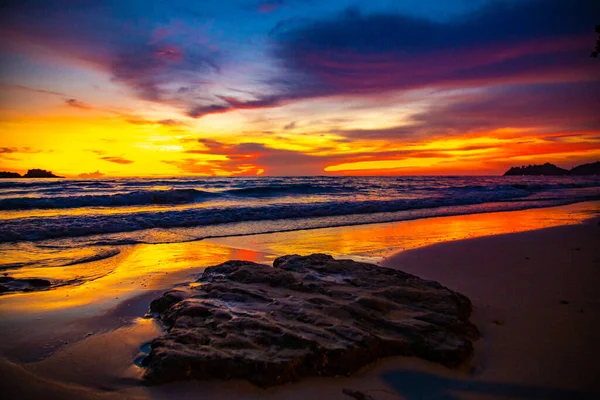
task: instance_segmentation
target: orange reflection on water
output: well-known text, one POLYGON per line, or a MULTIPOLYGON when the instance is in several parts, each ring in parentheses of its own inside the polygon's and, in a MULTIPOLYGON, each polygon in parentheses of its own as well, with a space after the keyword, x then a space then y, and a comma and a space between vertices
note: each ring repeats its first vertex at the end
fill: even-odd
POLYGON ((245 238, 225 238, 209 239, 212 243, 228 246, 236 244, 252 250, 279 255, 294 253, 300 254, 327 253, 336 256, 347 256, 368 261, 378 261, 383 257, 399 250, 406 250, 435 243, 491 235, 504 234, 568 224, 574 224, 591 217, 600 209, 600 202, 585 202, 566 206, 518 211, 489 213, 421 219, 409 221, 330 228, 269 234, 256 235, 245 238))
POLYGON ((93 268, 102 275, 94 280, 87 280, 78 285, 65 286, 41 292, 5 295, 0 298, 0 314, 28 311, 33 312, 88 306, 82 313, 88 311, 93 312, 110 307, 127 298, 142 295, 149 292, 168 288, 178 283, 191 280, 206 267, 217 264, 233 258, 261 262, 265 259, 260 253, 250 250, 240 250, 199 241, 183 243, 149 244, 122 247, 120 254, 109 259, 67 267, 45 268, 37 268, 35 276, 42 276, 47 279, 60 280, 73 277, 79 270, 83 276, 85 269, 93 268))

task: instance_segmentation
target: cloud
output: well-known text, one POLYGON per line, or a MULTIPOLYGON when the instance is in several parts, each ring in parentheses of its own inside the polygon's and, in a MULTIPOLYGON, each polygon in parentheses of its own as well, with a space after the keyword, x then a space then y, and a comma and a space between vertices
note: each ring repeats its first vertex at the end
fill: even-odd
POLYGON ((162 119, 164 120, 155 121, 159 124, 165 126, 178 126, 183 125, 183 123, 179 121, 172 119, 162 119))
POLYGON ((4 39, 0 45, 2 50, 10 52, 30 52, 38 56, 50 55, 54 58, 58 57, 72 64, 99 69, 109 74, 112 80, 129 88, 141 99, 169 104, 184 108, 201 103, 197 98, 210 82, 210 76, 219 72, 221 56, 217 46, 211 42, 209 32, 210 22, 206 17, 201 21, 186 14, 182 15, 172 4, 156 4, 151 7, 135 4, 119 7, 106 7, 103 1, 75 2, 67 0, 46 1, 32 0, 25 2, 14 2, 4 8, 0 18, 0 34, 4 39))
POLYGON ((126 116, 126 122, 135 125, 160 125, 169 127, 184 126, 185 124, 184 122, 173 119, 153 120, 149 120, 133 116, 126 116))
POLYGON ((113 81, 125 84, 134 90, 140 98, 151 101, 173 103, 183 102, 188 103, 196 94, 192 86, 186 86, 196 82, 196 87, 201 87, 202 78, 212 72, 218 72, 219 68, 214 59, 215 53, 205 49, 201 46, 180 46, 168 43, 165 38, 164 43, 143 43, 121 49, 110 62, 110 66, 113 76, 113 81), (181 90, 184 86, 187 90, 181 90))
POLYGON ((60 92, 52 91, 41 89, 29 87, 24 85, 12 84, 0 84, 0 89, 5 90, 15 90, 29 92, 44 94, 54 96, 60 96, 64 97, 66 95, 60 92))
MULTIPOLYGON (((593 80, 597 78, 597 64, 588 57, 596 17, 600 12, 600 2, 589 0, 580 0, 575 4, 561 0, 539 0, 487 2, 477 12, 440 22, 393 12, 362 12, 352 9, 327 17, 294 17, 279 21, 271 31, 265 47, 256 50, 254 37, 243 43, 219 33, 208 16, 189 5, 157 4, 153 7, 141 7, 136 4, 125 7, 106 7, 102 1, 83 2, 31 0, 27 2, 12 2, 0 16, 1 49, 24 51, 34 43, 34 54, 50 54, 103 70, 115 82, 127 87, 140 99, 174 106, 194 118, 234 111, 277 107, 297 100, 333 96, 377 96, 384 92, 428 87, 443 88, 462 88, 494 85, 593 80), (255 63, 254 57, 266 50, 272 58, 255 63), (222 94, 240 92, 234 96, 222 94)), ((272 12, 285 4, 282 0, 265 0, 248 5, 264 12, 272 12)))
POLYGON ((110 162, 124 165, 133 163, 134 161, 126 159, 122 157, 118 156, 107 156, 99 158, 102 159, 102 160, 110 162))
POLYGON ((293 121, 287 124, 282 128, 285 130, 291 130, 295 129, 296 125, 296 121, 293 121))
POLYGON ((407 122, 397 126, 380 129, 357 129, 349 130, 339 129, 332 132, 351 140, 376 140, 423 139, 447 136, 455 136, 473 133, 483 133, 504 128, 514 128, 533 129, 536 133, 553 132, 565 132, 596 131, 600 130, 600 121, 596 111, 600 106, 598 94, 600 90, 600 81, 596 82, 521 85, 493 88, 466 93, 447 100, 424 111, 413 115, 407 122))
POLYGON ((273 34, 275 57, 282 63, 290 77, 281 87, 287 98, 304 98, 337 95, 366 95, 388 91, 429 87, 463 87, 505 83, 538 82, 598 79, 597 66, 587 56, 589 45, 589 31, 600 11, 600 2, 582 1, 576 6, 560 0, 539 0, 515 3, 490 3, 479 11, 460 19, 447 22, 436 22, 400 14, 363 14, 355 10, 350 10, 332 19, 284 25, 273 34))
POLYGON ((385 92, 427 88, 456 88, 572 81, 589 81, 598 79, 597 66, 588 56, 590 29, 600 11, 600 3, 584 0, 576 7, 561 0, 532 0, 521 2, 499 2, 489 3, 479 10, 459 19, 441 22, 395 13, 366 14, 352 8, 332 18, 317 20, 295 19, 281 21, 271 32, 271 54, 282 69, 279 75, 264 80, 265 90, 250 100, 216 95, 217 101, 206 101, 188 108, 187 115, 194 118, 234 111, 277 107, 293 101, 320 97, 343 96, 379 96, 385 92))
POLYGON ((422 159, 452 159, 456 157, 451 152, 461 152, 464 159, 468 159, 472 156, 477 156, 479 151, 496 149, 498 144, 477 144, 458 146, 448 149, 443 147, 422 149, 409 147, 401 150, 388 150, 384 149, 354 153, 308 154, 302 152, 275 148, 259 143, 228 144, 213 140, 199 139, 198 141, 203 147, 188 149, 185 153, 191 156, 176 160, 166 160, 162 162, 178 167, 182 172, 206 175, 253 175, 265 173, 269 175, 285 176, 304 175, 322 175, 327 173, 326 167, 335 167, 330 171, 341 171, 334 166, 364 162, 399 161, 417 158, 422 159), (225 158, 209 159, 209 155, 216 156, 222 156, 225 158))
POLYGON ((257 12, 264 14, 271 13, 275 11, 284 5, 284 1, 282 0, 271 0, 269 1, 264 1, 259 4, 257 8, 257 12))
POLYGON ((90 179, 100 178, 106 175, 97 170, 98 171, 87 173, 82 173, 78 175, 79 178, 90 179))
POLYGON ((47 150, 47 151, 36 149, 29 147, 0 147, 0 159, 12 161, 18 161, 22 159, 21 155, 28 155, 41 153, 46 152, 51 153, 53 150, 47 150))
POLYGON ((83 102, 73 98, 70 98, 65 100, 65 104, 71 107, 72 107, 84 110, 90 110, 93 108, 87 104, 83 102))
POLYGON ((180 160, 163 162, 176 166, 184 172, 210 175, 220 174, 235 175, 254 175, 261 174, 266 171, 268 175, 299 175, 322 174, 327 162, 326 158, 289 150, 275 149, 259 143, 226 144, 215 140, 201 138, 197 141, 202 147, 185 150, 185 154, 196 155, 215 155, 224 156, 226 159, 212 160, 191 157, 180 160))
POLYGON ((245 101, 237 99, 233 97, 217 96, 223 102, 220 104, 213 104, 194 107, 188 111, 187 115, 193 118, 200 118, 207 115, 224 113, 235 110, 247 110, 274 107, 280 105, 282 99, 278 96, 272 96, 268 95, 261 98, 245 101))
POLYGON ((17 153, 30 154, 34 154, 43 152, 43 150, 33 149, 30 147, 0 147, 0 154, 13 154, 17 153))

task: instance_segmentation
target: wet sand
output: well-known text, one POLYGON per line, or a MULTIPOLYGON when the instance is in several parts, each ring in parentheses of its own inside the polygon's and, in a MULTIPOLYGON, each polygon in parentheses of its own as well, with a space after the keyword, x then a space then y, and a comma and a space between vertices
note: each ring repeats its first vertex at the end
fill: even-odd
POLYGON ((586 394, 597 390, 594 363, 600 355, 595 341, 600 319, 597 289, 600 282, 600 227, 596 221, 580 222, 598 212, 599 204, 595 202, 548 209, 437 218, 395 223, 216 239, 190 243, 130 246, 111 259, 99 261, 110 266, 110 273, 75 287, 64 287, 44 292, 0 296, 0 354, 0 392, 24 398, 195 398, 200 394, 206 398, 350 398, 342 393, 343 388, 362 390, 377 399, 462 398, 592 398, 586 394), (450 370, 421 360, 397 357, 381 360, 349 378, 313 378, 265 391, 244 382, 188 382, 149 388, 139 385, 140 370, 133 362, 143 354, 143 345, 160 334, 162 328, 152 320, 142 318, 151 300, 163 291, 180 282, 190 281, 206 267, 231 258, 267 262, 282 254, 322 252, 376 262, 437 281, 470 297, 475 309, 473 320, 484 333, 472 362, 458 370, 450 370), (486 234, 501 234, 497 236, 461 240, 486 234), (538 228, 545 229, 514 234, 505 233, 538 228))

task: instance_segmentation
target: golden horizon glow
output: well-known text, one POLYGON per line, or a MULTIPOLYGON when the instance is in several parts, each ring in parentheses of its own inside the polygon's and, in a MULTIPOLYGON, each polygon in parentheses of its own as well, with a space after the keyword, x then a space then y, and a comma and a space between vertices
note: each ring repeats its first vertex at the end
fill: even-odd
MULTIPOLYGON (((463 11, 436 22, 445 33, 437 43, 420 34, 430 29, 434 3, 424 6, 421 15, 405 5, 392 12, 381 2, 374 0, 367 10, 348 15, 301 4, 288 5, 289 11, 308 13, 295 24, 281 26, 282 14, 258 15, 237 3, 230 6, 237 12, 196 19, 157 2, 153 13, 134 5, 139 21, 118 7, 107 15, 105 8, 43 5, 45 14, 26 3, 8 10, 2 33, 7 40, 0 45, 3 71, 0 81, 0 170, 21 173, 39 167, 66 177, 259 176, 312 175, 499 175, 514 164, 552 162, 566 168, 600 159, 600 126, 596 109, 600 78, 597 61, 586 57, 594 37, 583 22, 550 30, 536 22, 518 27, 519 37, 495 28, 506 19, 521 23, 530 12, 525 3, 506 10, 495 9, 484 0, 479 14, 463 2, 446 7, 463 11), (381 36, 379 13, 392 22, 387 33, 381 36), (407 28, 402 22, 408 14, 415 25, 407 28), (495 13, 483 13, 488 5, 495 13)), ((590 19, 596 6, 586 5, 590 10, 575 13, 568 21, 590 19)), ((564 12, 552 5, 539 10, 551 15, 564 12)), ((221 7, 195 4, 208 15, 221 7)), ((348 0, 335 0, 342 11, 348 0)))

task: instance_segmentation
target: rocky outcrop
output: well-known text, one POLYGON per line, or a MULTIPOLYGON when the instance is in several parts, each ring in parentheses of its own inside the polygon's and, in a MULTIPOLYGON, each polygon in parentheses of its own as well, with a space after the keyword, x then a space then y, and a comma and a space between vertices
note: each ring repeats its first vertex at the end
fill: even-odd
POLYGON ((472 341, 478 338, 478 329, 468 321, 472 306, 468 298, 433 281, 428 281, 400 271, 347 260, 336 260, 322 253, 304 257, 293 255, 275 259, 273 267, 245 261, 231 261, 206 269, 198 281, 190 285, 173 289, 151 303, 151 311, 167 326, 167 334, 152 341, 150 352, 142 364, 146 369, 145 378, 148 383, 155 384, 178 380, 216 378, 241 378, 263 387, 281 384, 304 376, 349 374, 380 357, 396 355, 416 356, 452 367, 462 364, 473 352, 472 341))
POLYGON ((593 163, 589 163, 577 166, 570 170, 570 174, 573 175, 600 175, 600 161, 598 161, 593 163))
POLYGON ((569 170, 564 169, 550 163, 546 163, 542 165, 532 165, 517 167, 513 167, 503 174, 505 176, 521 176, 525 175, 530 176, 555 176, 572 175, 576 176, 583 175, 600 175, 600 161, 597 162, 579 165, 569 170))
POLYGON ((546 163, 542 165, 531 165, 519 167, 514 167, 510 168, 507 172, 505 172, 504 176, 514 176, 529 175, 550 176, 565 175, 569 175, 569 171, 550 163, 546 163))

